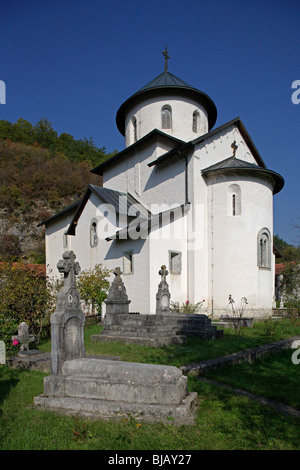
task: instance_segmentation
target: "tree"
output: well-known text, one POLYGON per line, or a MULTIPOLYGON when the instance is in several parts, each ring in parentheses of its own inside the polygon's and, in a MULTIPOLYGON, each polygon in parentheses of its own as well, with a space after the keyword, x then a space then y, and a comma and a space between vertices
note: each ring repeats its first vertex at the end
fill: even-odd
POLYGON ((16 122, 16 123, 12 125, 11 136, 12 140, 15 141, 24 143, 27 145, 32 145, 34 142, 34 130, 32 124, 28 121, 22 118, 19 118, 16 122))
POLYGON ((51 148, 55 148, 57 141, 57 132, 53 129, 52 124, 47 118, 42 118, 34 127, 35 140, 36 140, 38 144, 42 147, 51 148))
POLYGON ((97 264, 92 268, 88 269, 81 272, 77 279, 77 285, 81 298, 86 304, 86 306, 92 310, 92 314, 95 314, 95 308, 97 307, 98 312, 100 313, 101 304, 106 297, 110 285, 109 278, 110 274, 112 271, 102 266, 102 264, 97 264))

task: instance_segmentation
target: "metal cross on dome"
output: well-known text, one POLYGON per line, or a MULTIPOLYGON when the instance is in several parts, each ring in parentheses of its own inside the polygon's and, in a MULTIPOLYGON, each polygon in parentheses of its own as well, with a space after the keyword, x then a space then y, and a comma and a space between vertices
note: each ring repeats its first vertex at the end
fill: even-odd
POLYGON ((165 61, 165 66, 164 71, 167 72, 168 70, 168 64, 167 62, 170 58, 169 54, 168 56, 167 46, 166 44, 165 50, 162 53, 164 57, 165 61))

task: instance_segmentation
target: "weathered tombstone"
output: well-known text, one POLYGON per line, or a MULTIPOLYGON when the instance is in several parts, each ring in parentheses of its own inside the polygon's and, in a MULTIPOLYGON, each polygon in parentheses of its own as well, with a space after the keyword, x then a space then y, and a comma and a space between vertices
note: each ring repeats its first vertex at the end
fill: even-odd
POLYGON ((56 309, 54 313, 51 317, 51 351, 52 373, 58 375, 62 374, 62 366, 65 361, 78 358, 85 357, 84 338, 84 330, 85 316, 80 305, 80 297, 76 287, 76 276, 81 271, 78 262, 75 262, 76 257, 73 251, 67 251, 63 253, 63 259, 58 262, 57 267, 59 271, 64 274, 64 284, 58 294, 57 299, 56 309))
POLYGON ((27 322, 22 322, 19 326, 18 331, 18 335, 11 336, 13 341, 17 341, 19 342, 21 346, 20 347, 19 354, 24 353, 29 351, 29 343, 35 341, 35 336, 31 334, 29 334, 29 326, 25 323, 27 322))
POLYGON ((160 315, 161 314, 170 313, 170 299, 171 295, 170 295, 168 283, 166 281, 166 277, 168 274, 168 270, 167 270, 165 265, 162 265, 160 271, 159 269, 159 273, 161 276, 161 281, 158 286, 158 291, 156 295, 156 314, 160 315))
POLYGON ((129 314, 129 305, 131 301, 129 300, 127 295, 125 286, 121 278, 122 273, 120 267, 118 267, 112 272, 116 275, 110 287, 107 298, 104 302, 106 305, 106 314, 129 314))
POLYGON ((5 345, 4 341, 0 340, 0 364, 6 364, 6 354, 5 345))

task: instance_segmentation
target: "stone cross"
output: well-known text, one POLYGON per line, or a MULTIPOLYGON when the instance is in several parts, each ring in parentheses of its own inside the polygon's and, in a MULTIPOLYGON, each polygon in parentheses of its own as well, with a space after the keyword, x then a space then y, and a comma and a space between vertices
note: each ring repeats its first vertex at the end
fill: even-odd
POLYGON ((159 273, 161 276, 161 282, 166 282, 166 277, 169 273, 168 270, 167 270, 165 265, 162 265, 160 271, 159 269, 159 273))
POLYGON ((158 286, 158 290, 156 296, 156 314, 161 314, 170 313, 170 297, 171 297, 168 284, 166 280, 166 277, 169 273, 165 265, 162 265, 160 270, 159 271, 159 275, 161 276, 161 280, 158 286))
POLYGON ((168 64, 167 62, 170 58, 168 54, 167 48, 167 44, 165 48, 165 49, 162 53, 165 59, 165 66, 164 71, 167 72, 168 70, 168 64))
POLYGON ((237 149, 238 149, 238 145, 237 147, 236 142, 235 140, 231 145, 231 147, 233 150, 233 157, 235 157, 237 149))
POLYGON ((129 305, 131 301, 128 298, 126 291, 126 289, 121 277, 122 272, 120 267, 116 267, 113 272, 115 277, 110 287, 106 300, 104 300, 106 307, 106 314, 129 314, 129 305))
POLYGON ((116 281, 120 281, 121 280, 121 276, 123 273, 121 271, 120 267, 116 267, 114 271, 113 270, 113 275, 114 273, 116 277, 115 279, 116 281))
POLYGON ((19 326, 18 331, 18 335, 12 336, 12 340, 16 340, 21 344, 20 351, 28 351, 29 349, 29 343, 35 341, 35 336, 31 334, 29 334, 29 326, 24 322, 22 322, 19 326))
POLYGON ((64 273, 64 286, 67 287, 75 287, 76 283, 75 278, 75 276, 79 274, 81 268, 80 267, 78 262, 75 262, 76 257, 73 251, 65 251, 62 256, 63 256, 63 259, 58 262, 57 267, 60 273, 64 273))

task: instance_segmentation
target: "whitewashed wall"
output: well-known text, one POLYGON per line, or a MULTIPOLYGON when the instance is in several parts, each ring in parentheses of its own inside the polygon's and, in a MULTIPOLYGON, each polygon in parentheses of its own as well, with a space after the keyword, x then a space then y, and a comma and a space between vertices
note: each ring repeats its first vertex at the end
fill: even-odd
POLYGON ((159 129, 172 136, 187 142, 196 138, 208 132, 208 124, 207 113, 204 108, 199 105, 196 101, 184 97, 172 96, 159 98, 157 97, 148 99, 131 108, 125 119, 125 143, 126 147, 130 145, 134 142, 132 127, 132 118, 135 117, 137 125, 137 138, 138 140, 154 129, 159 129), (163 106, 169 105, 172 110, 172 127, 169 129, 162 129, 161 112, 163 106), (193 132, 192 124, 194 111, 198 111, 200 116, 199 124, 199 128, 197 132, 193 132))
POLYGON ((145 148, 133 150, 126 157, 121 159, 115 164, 105 169, 103 176, 103 186, 109 189, 113 189, 124 192, 128 192, 142 201, 148 206, 152 204, 179 204, 185 202, 185 163, 183 159, 172 161, 172 165, 155 166, 149 167, 148 164, 155 160, 164 153, 173 148, 171 145, 168 146, 160 141, 153 143, 145 148))

